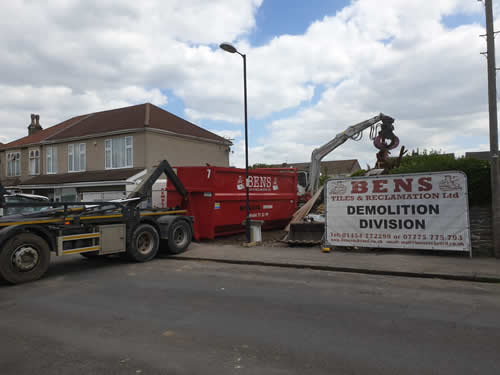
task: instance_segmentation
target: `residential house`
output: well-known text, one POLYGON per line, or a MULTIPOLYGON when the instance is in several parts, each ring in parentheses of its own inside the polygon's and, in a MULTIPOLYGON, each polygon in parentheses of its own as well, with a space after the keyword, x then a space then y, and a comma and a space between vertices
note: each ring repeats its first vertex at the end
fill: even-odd
POLYGON ((490 151, 480 151, 476 152, 466 152, 465 155, 466 158, 473 158, 486 161, 490 161, 491 157, 491 155, 490 151))
POLYGON ((173 166, 204 165, 229 166, 230 141, 170 113, 149 103, 128 107, 76 116, 48 128, 42 129, 39 115, 32 115, 27 136, 0 146, 0 181, 8 188, 36 194, 41 194, 58 201, 112 199, 125 196, 126 192, 132 190, 136 180, 146 173, 147 170, 166 158, 173 166))
MULTIPOLYGON (((337 177, 343 177, 348 176, 360 169, 361 169, 359 162, 355 159, 348 160, 342 160, 326 161, 322 161, 321 164, 320 170, 322 174, 326 173, 330 178, 337 177)), ((309 171, 310 162, 303 162, 299 163, 285 163, 280 166, 296 168, 300 171, 309 171)))

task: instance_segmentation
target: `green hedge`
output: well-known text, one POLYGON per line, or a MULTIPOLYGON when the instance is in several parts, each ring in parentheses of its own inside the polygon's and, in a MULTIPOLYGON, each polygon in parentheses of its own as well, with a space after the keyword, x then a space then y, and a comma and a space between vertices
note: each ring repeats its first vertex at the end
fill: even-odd
POLYGON ((367 170, 363 169, 360 169, 354 172, 349 176, 353 177, 360 176, 364 176, 366 174, 367 170))
POLYGON ((400 167, 391 170, 390 174, 414 173, 423 172, 435 172, 455 170, 464 172, 467 176, 468 183, 469 201, 470 205, 485 205, 491 202, 490 168, 489 162, 477 159, 464 157, 456 158, 452 155, 442 154, 436 152, 424 153, 422 154, 416 154, 403 157, 400 167))

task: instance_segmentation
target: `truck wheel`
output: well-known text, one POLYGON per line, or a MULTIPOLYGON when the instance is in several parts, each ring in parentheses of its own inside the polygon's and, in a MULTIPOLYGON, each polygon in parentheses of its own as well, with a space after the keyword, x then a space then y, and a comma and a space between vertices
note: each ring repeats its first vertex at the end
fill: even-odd
POLYGON ((158 233, 154 227, 148 224, 140 224, 134 231, 132 235, 131 242, 127 247, 127 257, 132 260, 138 262, 143 262, 151 260, 157 255, 159 247, 159 237, 158 233))
POLYGON ((191 226, 184 220, 178 220, 172 223, 168 229, 168 253, 173 254, 179 254, 185 251, 191 242, 192 238, 192 233, 191 226))
POLYGON ((0 252, 0 276, 10 283, 17 284, 36 280, 43 276, 49 267, 50 259, 50 251, 49 246, 43 238, 31 233, 20 233, 9 239, 3 248, 0 252))

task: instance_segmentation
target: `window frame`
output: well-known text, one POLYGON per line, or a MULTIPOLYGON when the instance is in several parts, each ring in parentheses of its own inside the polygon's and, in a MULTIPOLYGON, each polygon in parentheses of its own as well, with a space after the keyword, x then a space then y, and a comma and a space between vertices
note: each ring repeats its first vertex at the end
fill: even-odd
POLYGON ((31 148, 28 150, 29 168, 29 175, 40 175, 41 171, 41 155, 40 148, 31 148), (33 161, 35 164, 35 168, 33 168, 33 161))
POLYGON ((47 145, 45 155, 46 153, 46 174, 57 174, 58 166, 57 146, 48 146, 47 145), (49 160, 49 155, 50 157, 50 163, 49 160))
POLYGON ((82 172, 86 171, 86 143, 76 143, 74 144, 68 144, 68 173, 82 172))
MULTIPOLYGON (((133 136, 126 136, 122 137, 110 138, 104 140, 105 152, 104 158, 105 164, 105 169, 109 170, 112 169, 118 169, 133 168, 134 163, 133 158, 133 136), (123 159, 123 166, 119 166, 113 165, 113 141, 115 141, 115 147, 117 147, 118 140, 123 140, 123 150, 121 150, 120 155, 123 159)), ((119 161, 117 165, 121 164, 119 161)))
POLYGON ((13 151, 5 153, 7 154, 6 159, 7 157, 6 170, 6 176, 9 177, 16 177, 21 176, 21 151, 13 151), (13 154, 17 156, 17 158, 12 159, 13 154), (12 169, 11 165, 13 165, 12 169), (17 174, 16 172, 17 169, 17 174))

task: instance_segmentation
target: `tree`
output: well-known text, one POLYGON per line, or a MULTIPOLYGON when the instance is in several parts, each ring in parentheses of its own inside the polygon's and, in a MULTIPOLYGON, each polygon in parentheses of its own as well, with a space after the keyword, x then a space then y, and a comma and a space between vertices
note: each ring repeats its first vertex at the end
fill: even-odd
POLYGON ((447 154, 443 154, 437 151, 433 151, 427 152, 425 149, 422 153, 418 152, 414 152, 410 155, 403 157, 400 167, 392 169, 389 173, 393 174, 415 173, 424 172, 461 171, 465 173, 468 181, 469 203, 473 205, 485 205, 491 203, 490 174, 490 166, 488 161, 465 157, 455 158, 454 155, 447 154))

